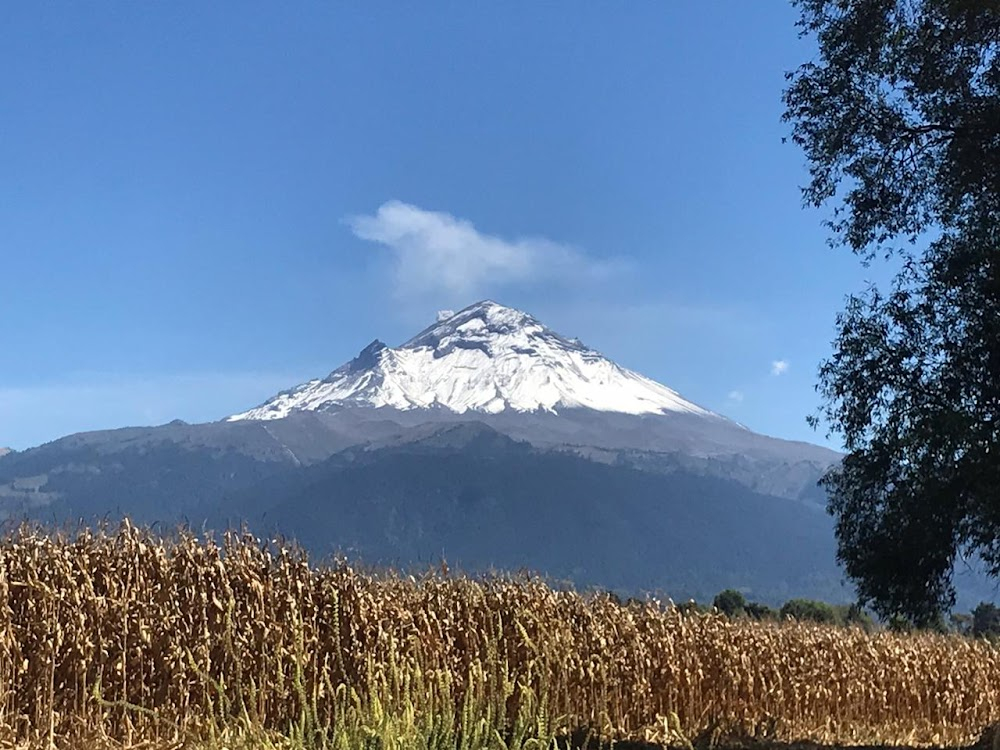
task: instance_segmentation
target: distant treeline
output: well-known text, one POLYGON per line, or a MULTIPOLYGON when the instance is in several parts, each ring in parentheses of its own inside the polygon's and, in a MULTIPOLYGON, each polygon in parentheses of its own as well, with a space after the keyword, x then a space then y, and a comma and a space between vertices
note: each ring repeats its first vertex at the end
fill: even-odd
MULTIPOLYGON (((903 618, 880 621, 858 604, 836 605, 821 601, 802 598, 790 599, 779 608, 748 600, 743 593, 735 589, 727 589, 716 595, 710 606, 692 601, 678 605, 681 610, 707 613, 715 610, 731 618, 746 618, 760 621, 793 619, 797 621, 860 627, 867 631, 883 628, 904 632, 914 630, 913 626, 903 618)), ((983 600, 971 613, 951 613, 947 618, 943 615, 924 629, 942 633, 955 633, 971 637, 1000 638, 1000 606, 983 600)))

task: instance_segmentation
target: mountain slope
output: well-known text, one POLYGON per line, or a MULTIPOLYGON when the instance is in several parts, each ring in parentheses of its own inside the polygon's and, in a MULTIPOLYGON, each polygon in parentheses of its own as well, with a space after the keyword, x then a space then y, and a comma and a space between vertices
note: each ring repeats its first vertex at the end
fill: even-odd
POLYGON ((774 603, 802 594, 838 601, 850 598, 835 565, 831 521, 823 511, 754 492, 737 483, 682 470, 667 475, 590 461, 570 453, 543 451, 503 435, 484 424, 466 421, 437 427, 415 441, 368 450, 350 450, 300 472, 291 479, 277 478, 233 495, 228 502, 241 513, 251 513, 251 526, 290 534, 320 554, 344 551, 352 558, 393 565, 425 567, 445 558, 451 566, 468 570, 529 568, 584 586, 594 585, 626 592, 661 590, 678 599, 707 599, 726 587, 742 587, 754 598, 774 603))

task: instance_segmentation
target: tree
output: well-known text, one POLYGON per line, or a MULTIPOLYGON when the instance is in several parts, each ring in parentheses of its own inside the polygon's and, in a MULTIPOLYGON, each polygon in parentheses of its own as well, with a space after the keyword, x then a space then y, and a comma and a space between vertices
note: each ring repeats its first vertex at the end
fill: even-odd
POLYGON ((796 620, 832 624, 837 622, 836 612, 832 606, 824 602, 805 599, 793 599, 786 602, 780 610, 780 617, 785 618, 791 617, 796 620))
POLYGON ((972 611, 972 626, 971 631, 972 635, 979 637, 1000 637, 1000 607, 988 602, 982 602, 972 611))
POLYGON ((732 589, 728 589, 719 593, 713 600, 713 606, 722 613, 731 618, 745 614, 747 603, 743 594, 737 590, 732 589))
POLYGON ((745 608, 746 614, 751 618, 758 621, 773 620, 777 618, 778 613, 766 604, 755 602, 748 602, 745 608))
POLYGON ((861 628, 866 631, 870 631, 874 628, 875 624, 871 617, 862 607, 855 603, 847 607, 841 618, 843 624, 850 626, 856 626, 861 628))
POLYGON ((841 436, 848 454, 823 480, 836 526, 839 559, 857 588, 860 600, 885 618, 903 616, 918 624, 932 623, 955 602, 952 572, 959 556, 981 556, 990 575, 1000 575, 1000 208, 1000 5, 994 0, 798 0, 800 31, 818 42, 818 56, 788 75, 785 118, 808 160, 810 179, 803 191, 806 204, 832 207, 831 242, 848 247, 868 264, 880 257, 893 262, 894 280, 887 290, 873 286, 850 297, 838 320, 833 355, 821 365, 817 387, 824 405, 810 420, 841 436))

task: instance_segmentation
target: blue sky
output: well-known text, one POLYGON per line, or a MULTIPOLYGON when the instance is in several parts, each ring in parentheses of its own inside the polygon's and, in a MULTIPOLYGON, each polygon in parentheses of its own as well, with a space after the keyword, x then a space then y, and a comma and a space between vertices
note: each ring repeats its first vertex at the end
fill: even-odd
POLYGON ((387 3, 6 3, 0 7, 0 442, 21 449, 75 431, 184 419, 203 422, 248 408, 279 389, 338 367, 375 337, 396 345, 432 321, 437 309, 461 307, 486 296, 520 308, 696 401, 770 435, 823 442, 804 422, 817 406, 813 385, 844 296, 871 276, 847 251, 828 249, 820 212, 800 208, 805 162, 780 121, 783 74, 810 55, 808 42, 797 39, 794 10, 783 2, 387 3))

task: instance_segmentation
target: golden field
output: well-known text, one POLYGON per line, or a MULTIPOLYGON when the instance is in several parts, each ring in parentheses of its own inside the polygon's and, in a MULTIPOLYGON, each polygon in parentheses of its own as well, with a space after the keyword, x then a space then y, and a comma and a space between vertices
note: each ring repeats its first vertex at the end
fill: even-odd
POLYGON ((0 542, 0 744, 75 747, 79 744, 237 747, 276 746, 294 747, 543 750, 554 741, 629 738, 674 744, 751 739, 852 744, 956 745, 973 742, 987 725, 1000 719, 1000 649, 984 641, 930 634, 907 635, 795 623, 759 623, 713 615, 683 614, 668 603, 618 604, 608 597, 554 590, 538 580, 363 573, 344 565, 317 569, 296 551, 233 533, 217 543, 182 533, 165 540, 125 524, 120 530, 60 536, 24 528, 0 542))

